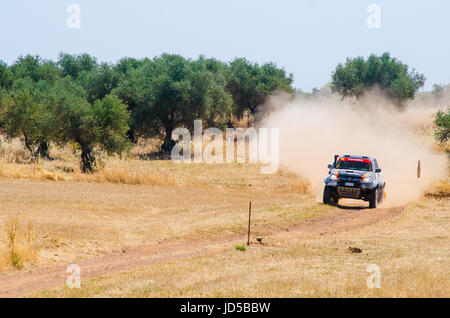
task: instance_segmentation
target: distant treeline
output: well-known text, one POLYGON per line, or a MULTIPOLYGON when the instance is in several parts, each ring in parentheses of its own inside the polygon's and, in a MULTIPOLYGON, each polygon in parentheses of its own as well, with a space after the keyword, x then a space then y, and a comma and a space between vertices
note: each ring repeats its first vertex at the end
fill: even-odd
POLYGON ((61 53, 56 62, 29 55, 19 57, 11 66, 0 61, 0 131, 10 137, 20 137, 34 158, 48 156, 49 143, 63 144, 70 143, 76 144, 81 149, 81 167, 84 172, 92 171, 95 164, 94 148, 98 146, 110 153, 120 153, 140 137, 164 137, 161 151, 170 151, 173 144, 171 137, 172 131, 178 127, 192 128, 195 119, 202 119, 207 125, 219 127, 230 125, 232 118, 240 118, 247 113, 253 116, 258 105, 262 104, 268 96, 279 90, 293 92, 293 76, 272 63, 260 65, 240 57, 228 63, 201 56, 195 60, 187 59, 177 55, 166 54, 150 59, 121 58, 116 64, 102 63, 88 54, 74 55, 61 53))
MULTIPOLYGON (((178 55, 166 54, 150 59, 121 58, 116 64, 102 63, 88 54, 74 55, 61 53, 56 62, 29 55, 19 57, 11 66, 0 61, 0 132, 10 137, 21 137, 33 158, 48 157, 50 141, 61 145, 72 143, 81 149, 81 166, 84 173, 94 170, 95 160, 94 149, 98 147, 110 153, 121 153, 139 138, 160 137, 164 140, 161 147, 162 152, 169 152, 173 146, 172 131, 178 127, 193 128, 194 119, 202 119, 206 125, 222 128, 231 125, 232 120, 247 114, 251 117, 255 115, 258 106, 264 103, 271 94, 282 91, 313 96, 322 92, 316 89, 308 95, 293 89, 293 76, 273 63, 257 64, 240 57, 228 63, 201 56, 194 61, 178 55)), ((385 52, 379 56, 348 58, 345 64, 339 64, 331 75, 331 80, 328 86, 330 92, 339 94, 344 98, 360 98, 368 88, 377 87, 400 108, 406 100, 413 98, 425 81, 425 77, 385 52)))

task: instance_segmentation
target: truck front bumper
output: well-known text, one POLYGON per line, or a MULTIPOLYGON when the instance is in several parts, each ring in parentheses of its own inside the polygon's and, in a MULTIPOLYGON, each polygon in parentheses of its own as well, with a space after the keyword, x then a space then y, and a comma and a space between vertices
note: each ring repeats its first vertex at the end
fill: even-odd
POLYGON ((375 183, 356 183, 346 182, 334 180, 328 180, 328 178, 324 180, 326 185, 332 188, 332 194, 340 198, 348 198, 368 200, 369 198, 370 191, 377 186, 375 183))

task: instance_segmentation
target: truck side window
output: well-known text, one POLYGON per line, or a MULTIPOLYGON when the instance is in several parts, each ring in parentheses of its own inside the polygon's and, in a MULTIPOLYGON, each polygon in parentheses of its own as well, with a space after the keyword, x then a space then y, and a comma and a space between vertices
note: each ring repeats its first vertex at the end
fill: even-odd
POLYGON ((376 159, 374 159, 375 170, 376 169, 380 168, 379 167, 376 159))

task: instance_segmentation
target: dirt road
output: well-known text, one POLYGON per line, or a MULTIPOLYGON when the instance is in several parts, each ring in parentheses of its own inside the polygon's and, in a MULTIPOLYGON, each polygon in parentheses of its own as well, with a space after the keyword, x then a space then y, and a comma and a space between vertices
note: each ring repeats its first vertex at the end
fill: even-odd
MULTIPOLYGON (((234 245, 246 241, 244 231, 239 235, 221 234, 204 236, 200 238, 187 240, 175 240, 149 245, 130 248, 116 253, 77 262, 81 269, 81 278, 85 279, 134 269, 154 264, 180 260, 228 249, 234 245)), ((385 220, 398 215, 403 211, 402 207, 371 210, 358 207, 343 207, 330 216, 294 224, 282 231, 271 232, 268 228, 264 240, 268 242, 274 238, 285 235, 300 237, 309 237, 319 235, 331 235, 335 233, 359 228, 385 220)), ((66 272, 67 265, 45 267, 30 271, 12 273, 0 278, 0 297, 18 297, 32 294, 43 290, 61 287, 65 285, 68 274, 66 272)))

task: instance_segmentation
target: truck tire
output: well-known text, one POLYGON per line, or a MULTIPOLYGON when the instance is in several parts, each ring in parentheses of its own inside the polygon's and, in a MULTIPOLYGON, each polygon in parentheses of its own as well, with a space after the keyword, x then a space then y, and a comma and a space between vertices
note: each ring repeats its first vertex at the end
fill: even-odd
POLYGON ((377 192, 379 192, 377 196, 377 202, 378 204, 382 203, 384 196, 384 189, 385 188, 381 189, 382 190, 377 192))
POLYGON ((324 188, 323 197, 323 203, 326 204, 330 204, 331 200, 331 188, 329 186, 325 186, 324 188))
POLYGON ((338 205, 339 201, 339 197, 335 196, 333 196, 331 197, 331 201, 334 205, 338 205))
POLYGON ((378 190, 377 188, 370 190, 369 201, 369 208, 375 208, 377 207, 378 197, 378 190))
POLYGON ((325 188, 323 190, 323 204, 330 204, 331 202, 331 187, 327 186, 325 186, 325 188))

